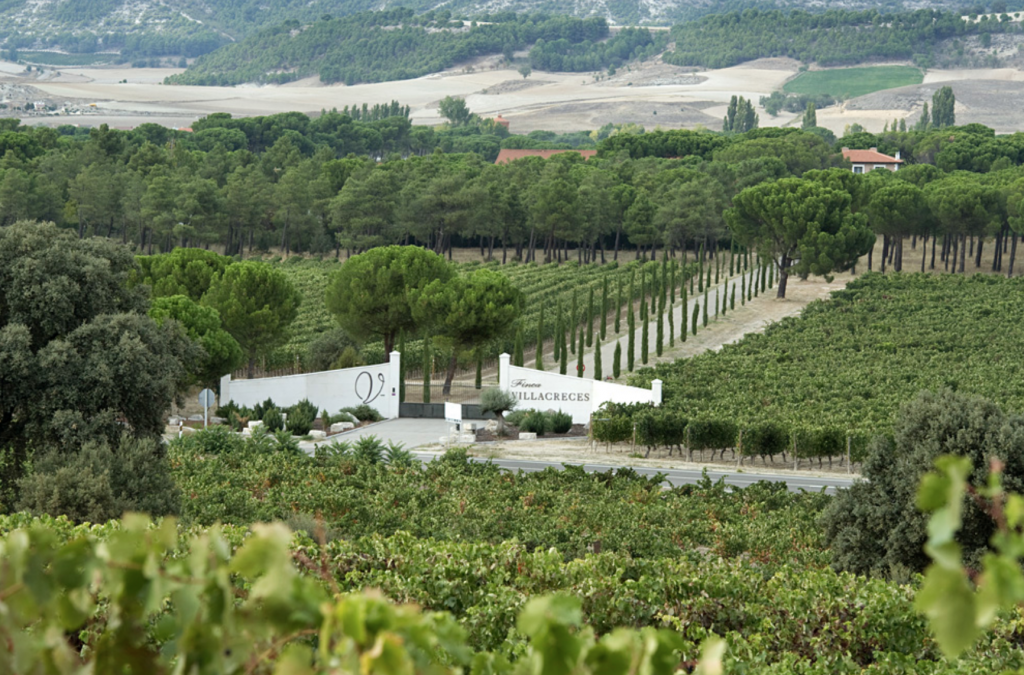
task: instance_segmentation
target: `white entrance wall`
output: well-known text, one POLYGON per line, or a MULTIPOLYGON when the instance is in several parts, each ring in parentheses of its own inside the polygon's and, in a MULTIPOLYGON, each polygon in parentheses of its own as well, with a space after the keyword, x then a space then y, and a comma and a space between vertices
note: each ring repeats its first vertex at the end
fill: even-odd
POLYGON ((500 354, 500 385, 503 390, 513 393, 518 400, 517 409, 561 410, 572 415, 574 423, 583 424, 589 423, 592 414, 606 401, 621 403, 652 403, 660 406, 662 395, 662 380, 654 380, 650 390, 590 379, 514 366, 510 364, 510 354, 500 354))
POLYGON ((377 410, 386 420, 399 417, 400 354, 396 351, 390 353, 390 361, 384 364, 287 376, 233 381, 228 374, 221 379, 220 399, 222 406, 231 400, 238 404, 251 407, 269 398, 278 406, 288 407, 306 398, 320 410, 327 409, 332 415, 342 408, 366 404, 377 410))

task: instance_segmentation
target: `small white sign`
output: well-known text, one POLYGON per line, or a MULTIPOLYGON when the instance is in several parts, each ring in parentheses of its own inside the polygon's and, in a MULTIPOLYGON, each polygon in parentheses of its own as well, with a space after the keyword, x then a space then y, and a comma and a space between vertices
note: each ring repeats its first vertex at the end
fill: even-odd
POLYGON ((445 418, 447 422, 454 424, 462 424, 462 404, 446 402, 445 405, 445 418))

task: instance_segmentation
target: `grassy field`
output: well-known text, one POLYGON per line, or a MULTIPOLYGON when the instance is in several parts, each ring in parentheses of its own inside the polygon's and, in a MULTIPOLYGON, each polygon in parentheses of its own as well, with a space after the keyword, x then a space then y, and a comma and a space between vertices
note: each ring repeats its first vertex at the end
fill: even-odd
POLYGON ((851 98, 882 90, 921 83, 923 79, 923 72, 918 68, 907 66, 877 66, 869 67, 847 68, 805 72, 785 84, 784 89, 787 93, 804 94, 813 96, 825 94, 844 99, 851 98))
POLYGON ((116 55, 112 54, 66 54, 51 52, 20 51, 19 58, 26 63, 56 66, 85 66, 112 63, 116 55))

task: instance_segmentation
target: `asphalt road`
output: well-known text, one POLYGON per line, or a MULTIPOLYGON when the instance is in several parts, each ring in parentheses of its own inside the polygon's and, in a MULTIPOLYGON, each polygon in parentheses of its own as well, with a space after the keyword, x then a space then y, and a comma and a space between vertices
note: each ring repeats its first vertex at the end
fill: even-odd
MULTIPOLYGON (((708 470, 707 475, 713 482, 723 478, 726 484, 738 487, 746 487, 760 481, 781 482, 785 483, 790 491, 795 492, 801 491, 818 492, 824 490, 826 494, 835 494, 837 488, 847 488, 853 484, 855 478, 831 477, 827 478, 808 476, 739 472, 734 471, 708 470)), ((630 467, 639 474, 651 476, 661 473, 666 475, 666 482, 674 486, 699 483, 703 477, 701 470, 661 469, 646 467, 630 467)), ((563 463, 531 460, 505 459, 497 459, 489 460, 477 458, 473 461, 484 462, 489 461, 498 466, 512 471, 537 472, 552 467, 561 470, 563 463)), ((602 472, 625 467, 609 464, 584 464, 584 470, 591 473, 602 472)), ((423 461, 429 461, 438 455, 434 453, 413 453, 423 461)))

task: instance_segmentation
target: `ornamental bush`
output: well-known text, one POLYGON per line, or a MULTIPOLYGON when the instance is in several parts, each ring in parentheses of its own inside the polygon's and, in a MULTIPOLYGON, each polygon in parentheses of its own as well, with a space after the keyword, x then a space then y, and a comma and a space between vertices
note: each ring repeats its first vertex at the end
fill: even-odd
MULTIPOLYGON (((895 421, 892 437, 876 437, 863 467, 864 481, 855 483, 849 490, 840 490, 822 515, 820 521, 832 550, 833 568, 864 574, 905 576, 909 572, 922 571, 930 561, 922 549, 926 540, 926 517, 916 508, 916 491, 921 478, 941 455, 956 455, 970 458, 974 470, 967 480, 977 487, 982 487, 991 458, 999 458, 1004 464, 1003 482, 1008 490, 1019 492, 1024 488, 1024 417, 1006 415, 992 401, 944 389, 940 393, 923 392, 902 408, 895 421)), ((991 518, 980 510, 971 499, 964 501, 963 526, 957 537, 968 565, 976 565, 987 550, 994 528, 991 518)))
POLYGON ((97 523, 121 517, 126 512, 144 512, 157 516, 177 514, 180 510, 180 494, 171 475, 171 469, 163 443, 156 439, 137 439, 125 434, 113 447, 105 441, 92 441, 76 452, 53 449, 45 451, 34 460, 32 473, 19 481, 20 497, 18 508, 37 515, 66 516, 72 521, 97 523))

